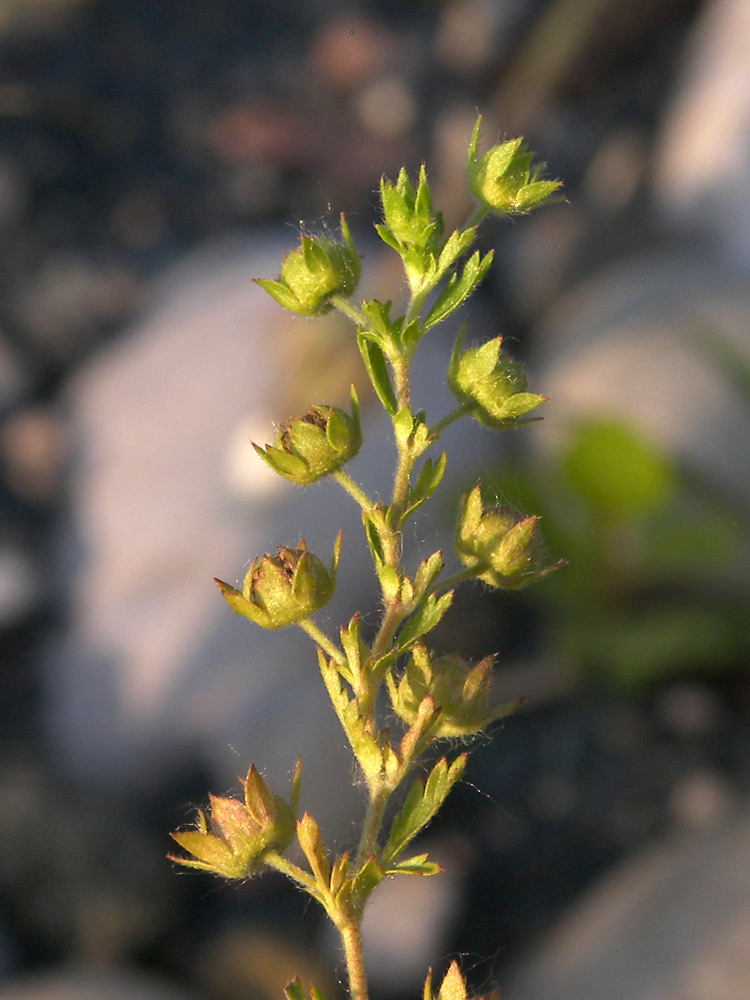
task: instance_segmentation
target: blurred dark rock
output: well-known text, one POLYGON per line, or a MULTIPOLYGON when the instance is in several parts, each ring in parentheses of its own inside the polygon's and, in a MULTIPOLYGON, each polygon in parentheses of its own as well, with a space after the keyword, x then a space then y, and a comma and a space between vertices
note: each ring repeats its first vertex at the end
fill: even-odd
POLYGON ((129 969, 116 969, 105 971, 96 968, 74 967, 63 967, 58 970, 20 976, 0 986, 0 1000, 197 1000, 198 994, 165 983, 154 977, 129 969))
POLYGON ((745 1000, 750 979, 750 952, 746 946, 750 929, 750 821, 746 815, 737 815, 702 835, 681 836, 655 846, 623 864, 591 891, 559 925, 548 940, 528 955, 521 967, 507 976, 504 994, 510 1000, 580 1000, 657 1000, 745 1000))

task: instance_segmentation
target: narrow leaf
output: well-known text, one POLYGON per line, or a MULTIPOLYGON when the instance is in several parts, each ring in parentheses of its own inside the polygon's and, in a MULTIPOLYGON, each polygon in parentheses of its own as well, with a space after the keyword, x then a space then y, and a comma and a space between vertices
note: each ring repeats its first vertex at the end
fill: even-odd
POLYGON ((391 415, 395 415, 398 409, 396 397, 390 378, 384 353, 380 347, 371 339, 360 332, 358 336, 358 345, 371 382, 383 406, 391 415))
POLYGON ((427 852, 402 861, 388 869, 384 874, 389 876, 397 874, 418 875, 428 876, 438 874, 443 871, 442 867, 435 862, 429 861, 427 852))
POLYGON ((388 843, 383 853, 382 862, 389 869, 407 845, 431 820, 440 808, 454 785, 462 775, 466 761, 466 755, 461 755, 449 765, 444 757, 434 767, 425 784, 419 778, 414 782, 401 810, 394 819, 391 828, 388 843))
POLYGON ((453 599, 453 591, 449 591, 440 597, 430 594, 419 608, 406 622, 398 636, 398 645, 400 650, 405 650, 418 638, 435 628, 450 607, 453 599))
POLYGON ((462 305, 470 295, 474 292, 485 276, 492 262, 494 254, 491 250, 481 259, 478 250, 469 258, 464 266, 460 279, 455 273, 451 278, 439 296, 423 323, 424 332, 441 322, 462 305))

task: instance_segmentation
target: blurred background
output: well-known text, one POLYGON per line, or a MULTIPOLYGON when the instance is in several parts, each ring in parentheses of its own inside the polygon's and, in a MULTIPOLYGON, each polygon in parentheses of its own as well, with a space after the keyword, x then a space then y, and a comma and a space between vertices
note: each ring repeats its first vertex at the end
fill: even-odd
MULTIPOLYGON (((251 277, 274 275, 300 231, 333 231, 343 210, 365 255, 365 294, 398 299, 403 280, 373 234, 379 176, 425 163, 449 227, 469 214, 463 179, 467 141, 479 110, 484 146, 519 133, 565 184, 566 201, 509 224, 487 223, 480 243, 498 248, 493 271, 467 311, 474 340, 502 334, 512 355, 528 364, 534 390, 550 395, 542 423, 498 439, 474 426, 454 429, 446 501, 414 529, 413 552, 449 545, 454 500, 481 476, 487 495, 541 516, 550 556, 569 565, 521 595, 461 590, 435 642, 472 658, 499 652, 498 696, 525 695, 524 708, 472 753, 469 770, 424 844, 448 869, 439 879, 400 880, 367 918, 374 1000, 415 995, 430 964, 440 975, 458 953, 477 992, 499 981, 505 1000, 650 998, 668 986, 676 1000, 740 1000, 747 996, 750 919, 750 678, 750 500, 750 7, 746 0, 362 0, 0 0, 0 996, 272 998, 294 974, 339 997, 337 945, 318 913, 274 875, 230 887, 169 864, 169 831, 187 822, 209 792, 229 793, 253 760, 281 795, 302 752, 305 796, 332 844, 346 846, 361 805, 306 639, 263 634, 228 613, 210 578, 240 579, 254 555, 304 538, 326 559, 340 524, 346 528, 342 585, 328 621, 377 606, 350 505, 325 483, 298 494, 268 475, 249 447, 310 401, 338 401, 361 376, 346 323, 297 323, 260 294, 251 277), (555 952, 547 932, 567 928, 555 952)), ((421 395, 433 419, 449 407, 443 376, 457 324, 423 354, 421 395)), ((366 406, 375 441, 351 470, 370 489, 388 492, 389 456, 378 455, 379 415, 366 406)))

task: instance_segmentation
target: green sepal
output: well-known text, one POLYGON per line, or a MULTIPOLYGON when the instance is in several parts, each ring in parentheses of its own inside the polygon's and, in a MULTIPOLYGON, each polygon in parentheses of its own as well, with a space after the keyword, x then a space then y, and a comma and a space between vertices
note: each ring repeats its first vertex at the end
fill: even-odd
POLYGON ((453 599, 453 591, 449 591, 439 597, 434 594, 428 595, 424 602, 406 622, 400 632, 397 640, 399 650, 403 651, 409 648, 416 640, 436 627, 450 607, 453 599))
POLYGON ((292 482, 299 481, 307 474, 308 466, 307 462, 299 456, 291 454, 268 444, 265 449, 252 442, 252 446, 257 454, 273 471, 292 482))
POLYGON ((429 876, 441 873, 444 868, 435 862, 429 861, 427 853, 423 853, 398 863, 387 870, 384 875, 390 876, 400 874, 429 876))
POLYGON ((442 806, 455 783, 460 779, 465 767, 467 755, 463 753, 449 765, 445 757, 438 761, 425 782, 419 777, 415 780, 401 809, 393 819, 387 844, 382 853, 381 863, 387 872, 392 867, 401 853, 416 835, 425 828, 442 806))
POLYGON ((360 331, 357 337, 359 349, 365 365, 369 378, 382 405, 391 416, 395 415, 398 410, 398 404, 389 373, 385 356, 380 346, 364 333, 360 331))

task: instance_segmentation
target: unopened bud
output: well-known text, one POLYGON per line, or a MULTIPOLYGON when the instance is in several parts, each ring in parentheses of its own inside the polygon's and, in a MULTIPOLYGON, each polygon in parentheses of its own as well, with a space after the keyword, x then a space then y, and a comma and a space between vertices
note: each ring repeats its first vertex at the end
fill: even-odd
POLYGON ((493 147, 484 155, 477 157, 477 146, 481 122, 481 115, 477 121, 470 143, 468 155, 468 173, 471 192, 479 205, 493 213, 501 215, 521 214, 531 211, 551 199, 562 185, 559 180, 541 180, 543 165, 532 166, 533 154, 526 149, 520 137, 493 147))
POLYGON ((352 295, 357 286, 360 277, 361 263, 343 215, 341 219, 341 231, 346 243, 342 244, 329 238, 302 236, 299 248, 287 254, 283 262, 278 281, 269 279, 255 279, 280 305, 299 315, 308 316, 320 316, 332 310, 331 297, 337 295, 345 298, 352 295))
POLYGON ((480 346, 461 353, 464 330, 458 336, 449 365, 448 382, 460 403, 472 406, 471 414, 483 424, 497 428, 512 427, 524 422, 521 418, 546 401, 548 397, 528 392, 526 374, 521 364, 501 355, 502 338, 498 337, 480 346))
POLYGON ((520 589, 546 575, 561 564, 550 565, 546 562, 539 531, 539 518, 535 516, 525 517, 510 506, 494 506, 483 509, 480 487, 479 483, 463 501, 459 519, 456 543, 457 555, 466 567, 477 571, 476 576, 493 587, 503 589, 520 589))
POLYGON ((416 645, 412 651, 406 669, 397 686, 393 707, 397 715, 410 726, 416 721, 425 698, 431 697, 439 712, 431 730, 433 738, 465 736, 480 732, 494 721, 509 714, 519 706, 520 698, 492 708, 488 702, 494 660, 490 656, 474 665, 467 664, 461 657, 448 655, 434 658, 423 645, 416 645))
POLYGON ((277 436, 275 445, 267 445, 264 449, 254 444, 255 450, 264 461, 281 476, 297 485, 308 485, 338 469, 357 454, 362 442, 359 405, 353 386, 351 391, 352 407, 351 415, 336 406, 313 405, 305 415, 294 419, 282 427, 277 436))
POLYGON ((314 612, 328 603, 334 592, 341 541, 339 534, 334 550, 330 572, 316 555, 308 551, 304 538, 294 550, 280 545, 276 555, 267 554, 254 560, 247 574, 241 591, 220 580, 215 581, 226 601, 234 611, 264 628, 271 629, 280 628, 308 617, 314 612))
POLYGON ((199 810, 195 830, 173 832, 170 836, 193 857, 170 855, 171 859, 185 866, 211 872, 227 878, 245 878, 258 871, 268 851, 283 852, 293 840, 295 832, 295 819, 289 806, 278 796, 270 792, 257 770, 252 765, 244 782, 245 803, 233 798, 210 796, 210 822, 203 811, 199 810))

